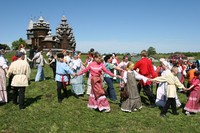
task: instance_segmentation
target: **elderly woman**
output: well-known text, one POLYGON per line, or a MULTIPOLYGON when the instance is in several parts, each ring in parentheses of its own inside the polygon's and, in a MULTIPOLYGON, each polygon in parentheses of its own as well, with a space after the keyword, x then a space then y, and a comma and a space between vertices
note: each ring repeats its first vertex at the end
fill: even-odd
POLYGON ((7 98, 6 83, 6 78, 5 74, 7 70, 8 67, 7 62, 3 55, 4 53, 4 51, 2 50, 0 50, 0 103, 5 103, 9 100, 7 98))

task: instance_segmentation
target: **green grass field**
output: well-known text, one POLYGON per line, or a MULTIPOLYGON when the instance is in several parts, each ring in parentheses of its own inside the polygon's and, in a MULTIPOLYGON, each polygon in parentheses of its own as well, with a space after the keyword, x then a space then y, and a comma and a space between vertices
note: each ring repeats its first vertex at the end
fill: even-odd
MULTIPOLYGON (((198 114, 190 116, 187 116, 182 113, 182 109, 177 110, 180 114, 177 117, 168 112, 168 118, 163 118, 159 116, 160 110, 158 107, 154 108, 149 108, 144 105, 141 111, 137 112, 127 113, 121 111, 119 105, 118 106, 119 101, 115 102, 110 101, 111 111, 110 113, 99 112, 87 108, 88 95, 81 97, 78 99, 71 95, 69 98, 65 98, 60 105, 57 100, 56 87, 56 82, 52 78, 52 72, 50 67, 46 65, 44 68, 46 79, 45 81, 38 82, 34 82, 34 79, 37 69, 32 69, 31 79, 30 86, 26 88, 26 100, 26 108, 20 111, 18 105, 13 105, 11 101, 6 104, 0 106, 0 132, 3 133, 59 133, 85 133, 89 132, 94 133, 94 132, 101 133, 99 132, 120 133, 133 133, 137 132, 148 133, 187 133, 191 133, 200 132, 200 115, 198 114)), ((178 93, 180 99, 184 106, 186 100, 186 95, 178 93)), ((115 89, 119 99, 119 91, 118 84, 115 83, 115 89)), ((142 98, 144 102, 146 96, 141 92, 142 98)), ((11 95, 13 91, 9 91, 9 96, 10 100, 12 99, 11 95)), ((68 91, 70 95, 71 88, 72 87, 68 86, 68 91)))

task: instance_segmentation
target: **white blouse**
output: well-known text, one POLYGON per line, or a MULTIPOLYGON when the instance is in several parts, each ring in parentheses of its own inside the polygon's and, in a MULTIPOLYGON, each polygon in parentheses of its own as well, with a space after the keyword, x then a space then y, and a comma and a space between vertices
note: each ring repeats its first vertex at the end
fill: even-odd
POLYGON ((145 84, 147 81, 149 79, 144 76, 140 74, 134 70, 132 71, 124 71, 123 78, 124 82, 127 83, 127 73, 130 72, 128 73, 134 72, 135 76, 136 79, 139 80, 143 80, 145 84))

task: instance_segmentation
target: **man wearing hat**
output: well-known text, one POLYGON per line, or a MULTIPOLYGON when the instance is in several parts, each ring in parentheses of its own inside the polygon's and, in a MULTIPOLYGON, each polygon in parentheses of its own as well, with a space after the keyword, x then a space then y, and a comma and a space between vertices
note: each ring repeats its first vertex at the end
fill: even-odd
POLYGON ((11 86, 13 87, 13 104, 18 104, 17 100, 18 94, 19 96, 19 109, 23 109, 25 108, 24 104, 25 94, 25 87, 29 86, 28 85, 28 81, 30 77, 31 71, 30 67, 27 61, 24 60, 25 56, 23 52, 17 52, 16 55, 19 58, 16 61, 12 62, 8 69, 7 76, 8 77, 13 74, 14 76, 11 82, 11 86))

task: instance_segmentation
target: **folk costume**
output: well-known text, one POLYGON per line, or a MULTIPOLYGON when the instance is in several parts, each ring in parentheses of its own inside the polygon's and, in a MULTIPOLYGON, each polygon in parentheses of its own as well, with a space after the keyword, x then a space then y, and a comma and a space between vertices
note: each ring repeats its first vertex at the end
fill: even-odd
POLYGON ((110 106, 108 100, 107 100, 105 95, 105 91, 102 85, 102 81, 101 74, 102 76, 102 71, 108 74, 113 77, 114 77, 114 74, 107 70, 104 65, 103 63, 98 63, 95 61, 91 63, 87 66, 87 67, 77 74, 80 75, 87 72, 88 71, 90 71, 91 77, 91 83, 92 89, 89 98, 88 104, 88 108, 95 109, 99 109, 99 111, 108 110, 108 111, 110 110, 110 106))
POLYGON ((176 108, 176 101, 175 99, 177 94, 176 91, 177 86, 179 88, 185 88, 183 84, 181 84, 181 83, 178 78, 179 77, 177 77, 173 75, 175 74, 171 73, 169 74, 165 76, 163 76, 157 77, 151 80, 161 82, 167 82, 167 87, 166 92, 167 100, 165 106, 164 105, 163 109, 161 113, 161 116, 166 115, 168 108, 169 110, 169 108, 171 104, 172 111, 174 115, 177 115, 178 114, 176 108))
POLYGON ((7 94, 6 85, 6 76, 5 69, 9 68, 8 67, 6 60, 3 56, 4 55, 0 55, 0 103, 4 103, 8 102, 7 94))
MULTIPOLYGON (((71 78, 70 82, 72 86, 72 90, 73 92, 76 96, 83 95, 84 93, 84 82, 83 75, 79 75, 81 76, 78 76, 71 78)), ((73 73, 77 73, 81 71, 82 67, 82 61, 78 58, 76 59, 72 59, 71 64, 71 69, 75 72, 73 73)))
POLYGON ((126 112, 130 112, 135 111, 142 108, 142 104, 140 95, 138 91, 136 79, 139 80, 143 80, 145 84, 145 82, 146 82, 148 78, 145 77, 141 75, 134 70, 132 71, 125 71, 123 75, 123 80, 125 84, 125 86, 124 90, 127 90, 128 92, 128 98, 124 100, 121 101, 121 110, 126 112))
MULTIPOLYGON (((155 78, 156 76, 156 74, 153 68, 152 61, 150 60, 146 57, 142 57, 142 59, 137 62, 136 63, 134 67, 134 71, 135 70, 139 69, 139 74, 140 74, 148 78, 155 78)), ((151 105, 154 106, 155 104, 155 97, 151 89, 151 86, 152 82, 148 81, 145 83, 141 80, 140 83, 143 88, 145 93, 147 96, 149 100, 151 105)))
MULTIPOLYGON (((61 91, 62 89, 63 91, 65 96, 67 96, 66 82, 68 82, 68 74, 72 74, 74 73, 66 63, 64 62, 57 61, 56 64, 56 73, 55 80, 57 83, 57 94, 58 102, 61 103, 63 98, 61 91)), ((58 54, 58 58, 60 58, 59 56, 58 54)))
POLYGON ((194 88, 193 86, 191 90, 190 89, 190 94, 187 102, 184 108, 184 110, 188 111, 189 112, 195 113, 200 112, 200 85, 199 87, 200 83, 200 79, 197 77, 195 77, 191 82, 191 87, 193 84, 194 88))
MULTIPOLYGON (((160 107, 164 107, 166 103, 167 99, 167 87, 168 83, 166 82, 160 82, 158 85, 156 96, 156 99, 155 104, 160 107)), ((165 70, 161 73, 161 76, 166 76, 172 73, 171 72, 169 69, 167 69, 165 70)), ((175 98, 176 100, 176 107, 180 107, 181 105, 181 103, 179 99, 177 93, 175 98)))
POLYGON ((30 77, 31 71, 30 67, 27 61, 21 58, 23 56, 21 52, 20 51, 18 56, 19 56, 18 60, 15 61, 10 64, 12 65, 10 65, 7 73, 7 77, 8 77, 13 74, 14 76, 12 80, 11 85, 13 88, 13 103, 16 104, 17 104, 17 98, 19 94, 19 107, 20 109, 24 109, 25 107, 24 103, 25 95, 25 86, 26 88, 29 84, 28 83, 30 77))

